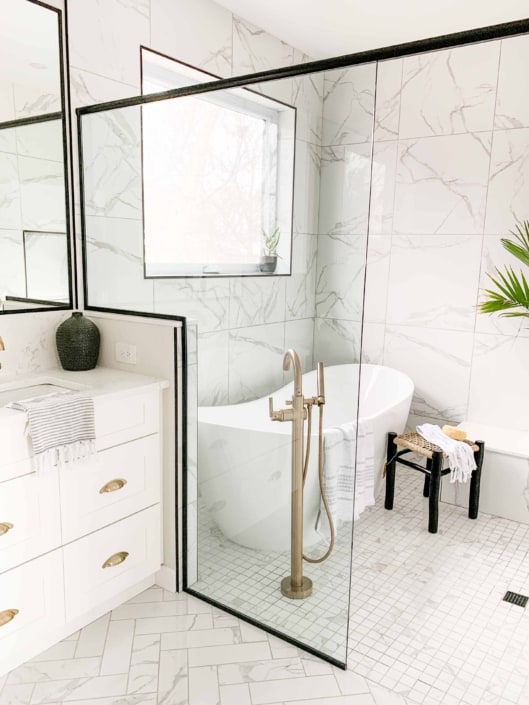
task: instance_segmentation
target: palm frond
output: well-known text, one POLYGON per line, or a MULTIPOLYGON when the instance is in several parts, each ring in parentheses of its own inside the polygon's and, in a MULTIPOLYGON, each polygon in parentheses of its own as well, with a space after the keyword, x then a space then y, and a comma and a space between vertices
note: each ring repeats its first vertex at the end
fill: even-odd
POLYGON ((514 236, 514 240, 503 238, 501 240, 503 247, 511 254, 527 266, 529 266, 529 221, 524 221, 521 225, 517 224, 514 229, 509 232, 514 236))
POLYGON ((529 285, 523 273, 516 274, 511 267, 507 267, 504 273, 496 269, 496 277, 488 275, 496 290, 486 288, 485 293, 487 300, 478 305, 480 313, 499 313, 500 316, 509 317, 517 317, 522 316, 529 317, 529 285))

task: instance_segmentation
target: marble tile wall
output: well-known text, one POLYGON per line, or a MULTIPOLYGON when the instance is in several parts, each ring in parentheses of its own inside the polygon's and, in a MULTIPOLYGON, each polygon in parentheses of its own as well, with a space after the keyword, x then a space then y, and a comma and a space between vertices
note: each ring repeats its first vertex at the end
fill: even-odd
POLYGON ((499 239, 507 235, 517 220, 529 219, 529 89, 520 79, 519 69, 529 61, 529 37, 523 36, 380 63, 378 67, 373 175, 363 354, 365 360, 394 366, 410 374, 416 385, 411 424, 426 418, 436 423, 466 419, 523 429, 529 428, 524 402, 529 390, 529 376, 524 354, 528 325, 521 320, 478 315, 476 308, 489 273, 507 263, 519 266, 503 249, 499 239))
POLYGON ((320 203, 318 226, 317 266, 315 298, 314 360, 323 360, 327 364, 337 364, 359 360, 362 319, 369 209, 373 139, 376 67, 374 63, 326 72, 324 78, 320 203))
MULTIPOLYGON (((283 384, 282 354, 290 346, 300 350, 306 367, 311 367, 314 322, 319 201, 319 176, 321 161, 323 74, 262 84, 256 89, 298 107, 296 158, 297 188, 295 196, 292 277, 268 279, 248 278, 143 280, 138 139, 139 109, 128 109, 89 117, 94 140, 107 144, 87 166, 91 190, 100 195, 87 204, 87 238, 90 261, 89 300, 91 304, 193 317, 198 325, 199 404, 240 402, 283 384)), ((311 58, 208 0, 129 0, 126 4, 118 0, 71 0, 69 7, 69 33, 73 107, 140 94, 140 44, 224 77, 303 62, 311 58)))

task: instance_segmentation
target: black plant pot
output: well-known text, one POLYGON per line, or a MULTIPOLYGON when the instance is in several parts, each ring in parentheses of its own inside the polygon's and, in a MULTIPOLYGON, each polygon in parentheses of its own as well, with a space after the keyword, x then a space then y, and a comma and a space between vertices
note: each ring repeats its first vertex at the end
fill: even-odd
POLYGON ((273 255, 271 256, 262 256, 260 260, 259 267, 259 271, 271 273, 275 272, 277 265, 277 255, 273 255))
POLYGON ((100 340, 100 334, 96 325, 90 320, 84 317, 81 312, 74 312, 71 317, 62 322, 58 327, 56 333, 56 344, 59 357, 62 366, 65 370, 76 371, 90 370, 96 367, 99 354, 100 340))

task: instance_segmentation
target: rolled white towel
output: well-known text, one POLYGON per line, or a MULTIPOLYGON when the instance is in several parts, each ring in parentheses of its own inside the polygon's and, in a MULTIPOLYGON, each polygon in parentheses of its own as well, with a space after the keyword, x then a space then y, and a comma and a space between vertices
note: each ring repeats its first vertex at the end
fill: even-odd
POLYGON ((451 471, 450 482, 466 482, 470 477, 473 470, 476 469, 476 465, 472 448, 466 443, 459 441, 453 440, 443 433, 439 426, 431 424, 424 424, 416 427, 416 432, 426 440, 440 447, 448 457, 449 466, 451 471))

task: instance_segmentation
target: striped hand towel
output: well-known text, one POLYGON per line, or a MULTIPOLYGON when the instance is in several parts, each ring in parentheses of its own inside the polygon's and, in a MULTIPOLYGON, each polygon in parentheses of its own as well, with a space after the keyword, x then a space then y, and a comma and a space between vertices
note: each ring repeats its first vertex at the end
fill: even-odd
POLYGON ((31 439, 34 456, 34 465, 36 470, 44 470, 88 457, 95 453, 95 419, 93 398, 78 392, 60 392, 39 397, 12 402, 7 406, 27 413, 27 433, 31 439))

